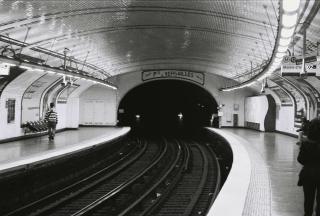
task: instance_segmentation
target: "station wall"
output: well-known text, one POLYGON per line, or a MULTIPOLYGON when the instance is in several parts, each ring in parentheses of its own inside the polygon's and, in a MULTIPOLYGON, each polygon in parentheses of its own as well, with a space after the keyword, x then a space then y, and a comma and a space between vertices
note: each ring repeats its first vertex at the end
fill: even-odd
POLYGON ((20 75, 8 84, 4 89, 1 95, 0 102, 0 139, 5 139, 9 138, 23 135, 23 131, 21 127, 21 117, 22 103, 21 105, 23 95, 25 91, 33 82, 39 78, 42 74, 37 72, 31 71, 26 71, 20 75), (7 120, 8 112, 8 108, 6 104, 9 99, 14 100, 15 102, 15 117, 13 121, 9 122, 7 120))
MULTIPOLYGON (((282 132, 290 134, 297 135, 296 129, 294 126, 294 125, 295 117, 294 119, 295 113, 295 107, 293 106, 285 106, 281 105, 281 100, 277 94, 275 94, 275 92, 269 89, 266 89, 266 93, 272 95, 276 103, 276 131, 282 132)), ((293 100, 294 99, 290 98, 287 99, 293 100)))
MULTIPOLYGON (((52 74, 50 77, 46 76, 42 83, 47 83, 44 85, 39 85, 39 79, 44 76, 44 72, 32 71, 25 71, 8 84, 1 93, 0 102, 0 140, 18 137, 24 135, 24 129, 20 126, 27 121, 36 121, 42 118, 41 111, 43 103, 47 103, 43 99, 43 95, 46 94, 45 91, 49 86, 54 85, 59 78, 56 74, 52 80, 52 74), (14 101, 14 119, 9 122, 7 121, 8 113, 7 103, 8 99, 14 101), (33 90, 29 87, 33 86, 33 90)), ((87 90, 94 83, 85 81, 79 80, 75 83, 80 86, 69 95, 65 103, 56 103, 56 110, 58 114, 59 122, 56 129, 75 128, 79 127, 80 121, 80 97, 81 93, 87 90)), ((48 92, 49 103, 55 97, 56 91, 48 92)), ((61 88, 60 83, 54 90, 61 88)))
POLYGON ((276 130, 282 132, 293 134, 298 134, 296 131, 297 128, 294 127, 294 108, 292 107, 285 107, 277 106, 277 111, 276 126, 276 130))
POLYGON ((47 74, 43 75, 43 73, 38 79, 33 82, 30 86, 26 88, 23 94, 22 99, 22 106, 21 123, 24 123, 28 121, 34 121, 43 118, 42 113, 42 103, 41 98, 47 88, 55 82, 55 81, 60 78, 51 74, 47 74))
POLYGON ((265 129, 264 125, 265 119, 268 109, 269 104, 267 99, 266 96, 256 96, 254 97, 247 97, 245 100, 245 122, 247 122, 247 124, 257 124, 257 129, 261 131, 265 131, 265 129))
MULTIPOLYGON (((141 71, 119 75, 112 78, 113 83, 118 86, 118 91, 82 80, 77 80, 76 83, 79 87, 67 97, 65 103, 57 103, 56 108, 59 115, 59 120, 58 129, 69 128, 76 128, 80 125, 108 125, 113 126, 117 124, 117 112, 119 104, 123 97, 133 88, 144 83, 153 81, 142 81, 141 71)), ((2 92, 0 100, 0 139, 4 139, 21 136, 25 133, 21 127, 24 120, 38 120, 41 116, 41 103, 45 103, 40 96, 44 89, 38 91, 32 102, 25 103, 23 97, 27 89, 35 83, 44 73, 33 71, 26 71, 18 76, 6 86, 2 92), (8 113, 7 102, 9 99, 15 101, 15 119, 8 123, 7 120, 8 113), (37 104, 37 113, 28 112, 37 104)), ((257 114, 253 109, 259 109, 260 115, 264 115, 265 109, 265 104, 262 100, 254 102, 251 107, 245 106, 245 98, 250 96, 259 94, 259 92, 248 89, 244 89, 228 92, 222 92, 218 89, 223 87, 228 83, 232 85, 231 81, 219 76, 211 74, 205 74, 205 81, 203 85, 197 84, 209 92, 216 100, 218 104, 224 105, 221 110, 223 114, 221 121, 221 126, 228 127, 238 126, 241 127, 246 126, 244 121, 253 121, 262 122, 259 116, 251 116, 257 114), (238 121, 237 125, 234 124, 234 116, 237 115, 238 121)), ((274 98, 276 102, 276 130, 287 133, 296 134, 296 108, 294 105, 290 106, 285 106, 283 100, 272 90, 266 88, 266 93, 271 94, 274 98)), ((54 79, 50 78, 46 86, 53 85, 59 77, 57 75, 54 79)), ((51 92, 49 96, 50 101, 57 92, 51 92)), ((271 82, 271 88, 278 85, 271 82)), ((316 107, 319 110, 320 101, 316 107)), ((260 130, 265 130, 261 126, 260 130)), ((318 78, 315 82, 319 83, 318 78)), ((291 98, 292 102, 295 99, 291 98)))
POLYGON ((116 115, 117 100, 116 91, 112 90, 112 89, 100 86, 92 86, 80 95, 79 111, 80 115, 80 125, 116 125, 117 116, 116 115))

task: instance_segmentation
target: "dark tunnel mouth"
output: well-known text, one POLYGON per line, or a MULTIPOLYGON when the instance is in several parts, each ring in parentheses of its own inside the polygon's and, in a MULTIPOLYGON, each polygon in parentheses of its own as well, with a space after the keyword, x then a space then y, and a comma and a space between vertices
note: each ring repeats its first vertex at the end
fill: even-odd
POLYGON ((118 126, 129 126, 134 129, 166 130, 170 130, 192 128, 200 128, 206 126, 212 126, 212 114, 216 114, 218 105, 216 100, 214 98, 207 90, 200 86, 186 81, 174 80, 157 80, 144 83, 131 89, 123 98, 119 104, 118 113, 118 126))

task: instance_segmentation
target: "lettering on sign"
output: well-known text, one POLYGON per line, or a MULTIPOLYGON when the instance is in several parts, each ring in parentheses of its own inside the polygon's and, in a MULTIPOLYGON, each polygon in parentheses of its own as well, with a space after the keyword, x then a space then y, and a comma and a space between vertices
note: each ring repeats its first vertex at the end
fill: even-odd
MULTIPOLYGON (((305 57, 304 59, 306 64, 307 63, 317 62, 317 58, 318 60, 317 56, 308 56, 310 57, 305 57)), ((302 58, 300 59, 296 59, 295 63, 298 65, 301 65, 302 63, 302 58)))
POLYGON ((283 63, 285 64, 290 63, 296 63, 296 57, 294 56, 285 56, 283 59, 283 63))
POLYGON ((203 73, 199 72, 180 71, 174 70, 161 70, 159 71, 143 71, 142 74, 142 81, 145 81, 157 79, 179 79, 188 80, 199 84, 204 85, 205 78, 203 73))
POLYGON ((314 56, 306 57, 305 60, 305 67, 303 71, 302 64, 302 59, 294 56, 285 56, 281 67, 281 72, 283 76, 299 76, 299 75, 304 73, 304 70, 308 75, 315 76, 313 75, 319 76, 320 74, 320 62, 318 56, 314 56))

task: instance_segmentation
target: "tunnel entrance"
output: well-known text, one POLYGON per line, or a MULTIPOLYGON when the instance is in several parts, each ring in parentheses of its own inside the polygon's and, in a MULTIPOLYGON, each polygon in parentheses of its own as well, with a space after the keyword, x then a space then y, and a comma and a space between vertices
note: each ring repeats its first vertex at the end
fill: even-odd
POLYGON ((173 80, 161 80, 159 81, 154 81, 143 84, 134 88, 129 92, 125 96, 119 104, 118 115, 118 122, 119 126, 130 126, 134 129, 148 129, 165 131, 179 129, 192 129, 210 125, 212 114, 217 113, 217 103, 213 97, 204 89, 194 84, 188 82, 173 80))

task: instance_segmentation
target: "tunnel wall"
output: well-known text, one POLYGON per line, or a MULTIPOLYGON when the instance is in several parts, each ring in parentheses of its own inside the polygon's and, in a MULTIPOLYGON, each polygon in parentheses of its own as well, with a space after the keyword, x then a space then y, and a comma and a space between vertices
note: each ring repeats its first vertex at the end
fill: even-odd
MULTIPOLYGON (((233 127, 233 114, 238 114, 238 126, 244 126, 244 100, 246 96, 250 96, 255 93, 249 90, 243 89, 237 91, 227 92, 223 92, 219 91, 219 88, 224 87, 227 81, 225 78, 214 75, 205 74, 205 82, 203 86, 199 85, 205 89, 214 97, 218 104, 225 104, 222 108, 223 115, 221 120, 221 126, 228 127, 233 127)), ((115 82, 118 87, 118 92, 117 107, 118 109, 119 104, 125 95, 133 88, 141 84, 146 83, 142 81, 141 76, 141 71, 133 73, 129 73, 117 76, 113 81, 115 82)))

